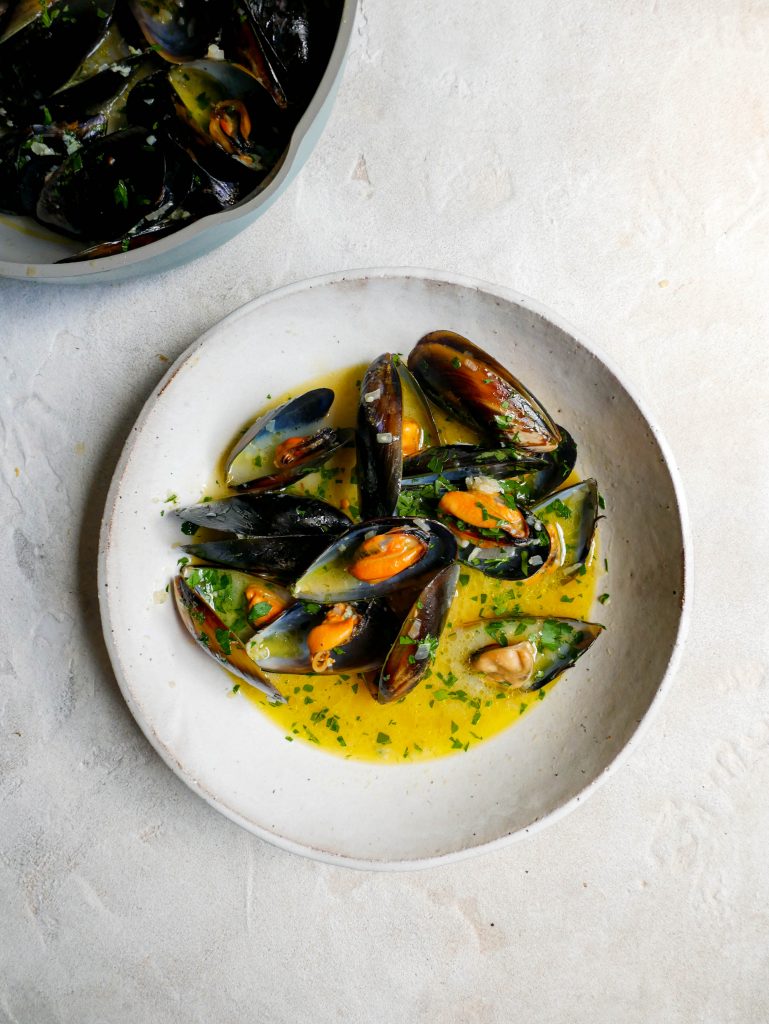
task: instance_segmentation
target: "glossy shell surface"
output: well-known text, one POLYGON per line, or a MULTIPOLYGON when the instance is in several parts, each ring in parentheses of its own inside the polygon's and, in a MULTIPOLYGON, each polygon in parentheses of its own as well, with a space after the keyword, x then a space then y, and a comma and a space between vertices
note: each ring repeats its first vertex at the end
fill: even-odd
POLYGON ((429 520, 388 517, 359 524, 333 542, 294 584, 293 592, 299 599, 329 604, 338 601, 355 601, 373 599, 407 587, 416 587, 456 557, 457 547, 455 539, 449 530, 439 523, 429 520), (369 583, 358 579, 349 571, 366 539, 395 530, 409 533, 423 541, 426 549, 423 557, 413 565, 384 581, 369 583))

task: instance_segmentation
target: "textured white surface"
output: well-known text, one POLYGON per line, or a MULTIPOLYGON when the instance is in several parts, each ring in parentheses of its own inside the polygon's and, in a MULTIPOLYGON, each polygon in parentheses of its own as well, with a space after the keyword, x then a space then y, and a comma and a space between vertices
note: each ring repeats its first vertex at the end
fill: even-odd
POLYGON ((314 157, 283 200, 245 234, 205 259, 158 279, 82 291, 0 283, 5 612, 0 629, 0 1021, 7 1022, 239 1021, 464 1022, 764 1022, 769 1015, 769 804, 769 629, 757 515, 769 500, 767 436, 769 429, 769 154, 769 8, 751 0, 598 0, 416 4, 365 1, 339 102, 314 157), (508 284, 556 309, 613 358, 644 397, 678 454, 693 518, 697 578, 693 623, 677 683, 636 755, 583 809, 528 841, 476 861, 412 875, 378 876, 318 865, 272 849, 223 819, 177 781, 141 737, 116 690, 95 618, 95 543, 109 478, 123 440, 165 363, 223 314, 275 285, 347 265, 434 265, 508 284))

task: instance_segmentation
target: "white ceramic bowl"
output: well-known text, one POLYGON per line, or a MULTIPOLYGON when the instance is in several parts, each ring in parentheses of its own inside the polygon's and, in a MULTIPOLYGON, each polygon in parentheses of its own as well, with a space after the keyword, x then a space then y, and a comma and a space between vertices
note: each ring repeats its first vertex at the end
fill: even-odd
POLYGON ((210 331, 178 360, 145 406, 118 465, 107 504, 101 540, 99 589, 105 633, 116 675, 129 706, 154 748, 189 786, 233 820, 279 846, 320 859, 364 867, 405 868, 449 860, 501 844, 552 821, 584 798, 631 747, 670 675, 683 628, 687 534, 676 474, 666 445, 615 371, 553 316, 522 296, 436 273, 383 270, 336 275, 288 287, 244 306, 210 331), (343 760, 301 743, 286 744, 281 731, 245 699, 226 699, 230 683, 214 662, 202 656, 182 630, 171 602, 155 603, 175 569, 178 525, 158 513, 171 491, 185 500, 198 498, 224 445, 272 393, 280 393, 308 378, 392 351, 407 351, 424 332, 445 327, 467 335, 513 370, 577 438, 580 472, 598 478, 608 515, 601 525, 601 557, 609 558, 611 603, 595 610, 608 631, 532 713, 499 736, 453 757, 413 764, 383 765, 343 760))
POLYGON ((136 250, 96 260, 59 265, 55 261, 77 252, 78 244, 48 230, 31 219, 0 215, 0 277, 74 284, 112 282, 170 269, 211 251, 231 239, 267 210, 289 185, 309 157, 319 138, 330 113, 340 83, 357 7, 357 0, 343 0, 343 9, 338 35, 326 70, 315 94, 295 129, 284 157, 264 189, 245 204, 198 220, 171 235, 136 250))

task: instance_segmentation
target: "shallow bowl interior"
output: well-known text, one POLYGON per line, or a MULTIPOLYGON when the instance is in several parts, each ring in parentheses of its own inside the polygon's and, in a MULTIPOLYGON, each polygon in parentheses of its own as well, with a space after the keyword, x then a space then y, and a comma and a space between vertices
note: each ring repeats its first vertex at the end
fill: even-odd
POLYGON ((129 706, 158 752, 191 787, 235 821, 279 845, 320 858, 373 867, 399 867, 430 863, 504 841, 558 815, 584 797, 631 741, 661 688, 682 623, 685 536, 676 488, 664 447, 630 393, 601 359, 526 300, 436 275, 384 271, 336 276, 291 287, 251 303, 219 324, 179 360, 147 405, 130 438, 112 485, 102 536, 100 586, 105 632, 116 673, 129 706), (185 636, 163 591, 176 566, 177 525, 159 514, 171 492, 188 502, 204 493, 215 462, 229 439, 261 408, 268 393, 280 393, 322 373, 370 359, 385 351, 407 351, 425 331, 447 327, 470 337, 513 370, 579 441, 579 472, 597 477, 606 505, 599 557, 608 559, 611 602, 594 610, 608 631, 534 712, 503 734, 462 754, 431 762, 393 766, 346 761, 298 742, 288 744, 279 730, 244 699, 228 699, 229 681, 185 636))
POLYGON ((31 219, 0 215, 0 277, 76 284, 117 281, 170 269, 211 251, 231 239, 267 210, 287 187, 307 160, 318 140, 330 113, 340 83, 357 7, 357 0, 344 0, 339 31, 327 68, 315 94, 294 131, 287 151, 263 189, 250 200, 235 208, 200 219, 177 232, 139 249, 96 260, 60 265, 55 262, 78 251, 79 245, 48 230, 31 219))

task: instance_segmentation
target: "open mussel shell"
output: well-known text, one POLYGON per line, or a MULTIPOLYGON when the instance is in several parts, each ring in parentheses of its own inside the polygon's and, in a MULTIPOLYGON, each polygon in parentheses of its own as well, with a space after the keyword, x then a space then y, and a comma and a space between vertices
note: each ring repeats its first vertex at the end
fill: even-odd
POLYGON ((201 560, 281 580, 289 580, 304 572, 329 545, 329 538, 321 534, 298 534, 289 536, 265 536, 231 540, 218 540, 182 546, 185 552, 201 560))
MULTIPOLYGON (((313 563, 295 583, 293 589, 294 595, 302 600, 321 603, 348 602, 374 599, 404 588, 418 586, 456 558, 457 546, 455 538, 445 526, 431 520, 388 517, 358 524, 333 542, 313 563), (381 577, 370 582, 352 575, 356 567, 361 564, 365 549, 374 539, 385 534, 395 535, 398 540, 404 538, 419 555, 413 562, 385 577, 381 577)), ((389 572, 386 559, 382 570, 389 572)))
POLYGON ((184 625, 195 641, 224 668, 268 696, 271 701, 285 704, 285 699, 248 655, 242 643, 232 630, 228 629, 212 609, 185 581, 180 575, 173 580, 173 591, 177 610, 184 625))
MULTIPOLYGON (((250 642, 247 649, 251 658, 265 671, 292 674, 315 674, 308 642, 310 631, 323 623, 330 607, 298 602, 259 632, 250 642)), ((369 671, 381 667, 398 625, 397 621, 385 605, 377 601, 362 603, 353 603, 349 606, 359 619, 351 638, 333 649, 333 657, 326 674, 369 671)))
POLYGON ((455 628, 442 644, 442 653, 446 660, 447 670, 471 684, 482 683, 530 692, 539 689, 573 664, 591 645, 604 629, 602 625, 563 618, 511 618, 481 620, 455 628))
POLYGON ((223 15, 228 9, 228 4, 215 0, 129 0, 129 6, 146 40, 159 55, 169 62, 177 63, 204 56, 220 28, 223 15))
POLYGON ((106 236, 119 237, 126 233, 139 221, 162 204, 165 197, 169 167, 164 149, 144 129, 132 128, 95 139, 70 155, 47 179, 38 199, 36 213, 38 220, 76 238, 93 239, 106 236))
POLYGON ((402 417, 402 391, 394 357, 388 352, 372 362, 362 379, 358 410, 356 444, 357 450, 357 479, 360 512, 363 520, 395 514, 400 488, 402 458, 401 439, 402 417))
POLYGON ((456 590, 459 570, 459 565, 453 564, 444 568, 423 588, 410 610, 384 664, 378 680, 378 700, 382 703, 388 703, 404 697, 423 679, 432 665, 456 590))
POLYGON ((533 468, 522 473, 506 477, 508 481, 507 491, 515 496, 518 501, 527 504, 537 501, 562 485, 570 475, 576 463, 577 447, 573 437, 563 427, 558 426, 561 440, 555 449, 542 455, 542 465, 538 468, 533 468))
POLYGON ((583 565, 589 557, 594 537, 599 505, 599 498, 596 480, 591 478, 552 494, 531 508, 531 512, 541 521, 556 538, 556 565, 566 569, 583 565))
POLYGON ((68 81, 87 55, 97 44, 109 25, 116 0, 17 0, 8 16, 0 42, 0 96, 11 109, 29 109, 68 81))
POLYGON ((542 405, 506 368, 461 335, 440 329, 425 335, 417 344, 408 357, 408 366, 428 396, 462 422, 471 426, 502 446, 514 446, 541 451, 551 451, 558 445, 560 438, 558 429, 542 405))
POLYGON ((418 382, 401 357, 395 357, 396 370, 401 384, 403 419, 402 447, 404 459, 426 449, 440 445, 442 439, 428 402, 418 382), (416 433, 416 444, 413 438, 416 433), (414 431, 414 425, 418 430, 414 431))
MULTIPOLYGON (((457 530, 455 524, 450 528, 458 534, 458 560, 492 578, 513 581, 528 579, 541 571, 550 554, 551 538, 546 528, 532 513, 521 508, 528 534, 524 537, 503 536, 497 541, 487 538, 474 541, 462 536, 463 531, 457 530)), ((448 523, 451 519, 441 517, 441 521, 448 523)))
POLYGON ((198 566, 186 565, 180 574, 190 588, 196 592, 213 610, 225 626, 237 635, 244 644, 257 631, 282 614, 294 601, 290 591, 276 582, 239 571, 211 566, 198 566), (249 592, 257 589, 257 601, 250 600, 249 592))
POLYGON ((350 519, 333 505, 315 498, 283 494, 246 492, 218 501, 213 501, 174 510, 174 515, 185 522, 210 529, 244 535, 259 535, 263 536, 301 534, 323 534, 330 537, 341 534, 352 525, 350 519))
MULTIPOLYGON (((274 475, 278 472, 275 459, 278 446, 292 437, 309 437, 320 430, 334 400, 334 390, 318 387, 269 410, 256 420, 243 434, 226 458, 225 471, 228 485, 232 487, 243 487, 256 484, 260 479, 274 475)), ((290 478, 297 479, 302 474, 298 473, 290 478)), ((288 471, 281 467, 280 472, 284 474, 288 471)))
POLYGON ((167 73, 177 113, 192 131, 202 147, 212 147, 246 170, 258 176, 253 185, 273 167, 288 141, 290 125, 270 94, 256 78, 239 65, 220 60, 199 60, 174 67, 167 73))
POLYGON ((80 140, 85 141, 97 135, 109 134, 132 125, 153 128, 154 121, 147 119, 147 124, 129 120, 127 112, 132 93, 141 82, 153 74, 154 66, 152 60, 142 55, 129 57, 59 91, 50 98, 46 107, 55 123, 66 125, 77 134, 80 140))
POLYGON ((452 482, 475 476, 485 476, 497 479, 504 479, 542 471, 548 467, 547 456, 543 454, 513 451, 509 449, 489 449, 483 446, 457 443, 427 449, 404 460, 402 482, 403 487, 421 487, 442 479, 452 482))

